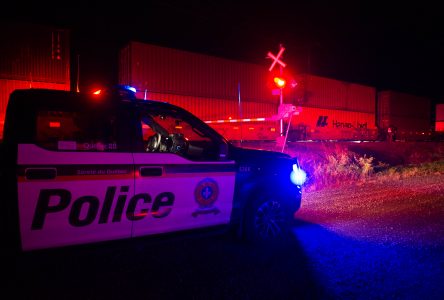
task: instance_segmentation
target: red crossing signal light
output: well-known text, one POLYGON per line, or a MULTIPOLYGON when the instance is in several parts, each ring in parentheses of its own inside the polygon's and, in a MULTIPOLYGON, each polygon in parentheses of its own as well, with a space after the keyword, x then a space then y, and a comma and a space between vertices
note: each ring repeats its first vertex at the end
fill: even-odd
POLYGON ((274 79, 273 80, 276 86, 276 87, 280 88, 284 88, 286 84, 286 80, 284 78, 280 77, 274 77, 274 79))

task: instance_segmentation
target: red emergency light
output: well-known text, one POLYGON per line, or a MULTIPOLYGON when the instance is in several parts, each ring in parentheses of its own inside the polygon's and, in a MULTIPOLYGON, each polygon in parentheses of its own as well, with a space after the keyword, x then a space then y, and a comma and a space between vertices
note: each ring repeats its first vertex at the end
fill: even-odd
POLYGON ((49 127, 52 128, 60 128, 61 125, 60 122, 52 121, 50 122, 49 123, 49 127))

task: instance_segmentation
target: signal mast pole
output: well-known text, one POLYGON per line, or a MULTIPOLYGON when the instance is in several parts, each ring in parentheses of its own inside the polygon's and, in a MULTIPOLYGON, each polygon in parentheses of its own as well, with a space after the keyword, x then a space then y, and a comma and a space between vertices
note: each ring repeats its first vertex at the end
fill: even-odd
MULTIPOLYGON (((286 65, 281 59, 282 55, 285 50, 285 49, 281 43, 279 46, 279 51, 276 56, 270 52, 267 53, 267 58, 271 58, 273 61, 270 67, 269 66, 269 71, 271 72, 275 65, 279 64, 280 70, 280 74, 281 78, 283 74, 283 69, 286 65)), ((279 96, 280 94, 279 103, 279 108, 281 108, 283 104, 283 86, 281 86, 279 96)), ((280 134, 281 138, 284 135, 283 120, 281 117, 280 122, 280 134)))
MULTIPOLYGON (((281 118, 280 121, 280 136, 283 136, 284 134, 284 127, 283 118, 281 118)), ((280 96, 279 107, 282 107, 283 103, 283 87, 281 87, 280 90, 280 96)), ((283 72, 283 68, 282 64, 279 65, 280 69, 280 75, 282 78, 283 72)), ((280 44, 280 48, 283 48, 282 44, 280 44)))

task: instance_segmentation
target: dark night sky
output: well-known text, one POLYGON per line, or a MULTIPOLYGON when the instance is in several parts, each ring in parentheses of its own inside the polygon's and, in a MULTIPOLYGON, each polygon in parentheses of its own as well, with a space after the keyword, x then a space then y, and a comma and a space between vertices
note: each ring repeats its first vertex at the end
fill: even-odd
POLYGON ((441 87, 444 80, 442 73, 444 65, 444 16, 437 4, 422 1, 413 4, 370 1, 363 3, 359 1, 272 1, 268 3, 243 1, 159 1, 126 2, 127 6, 122 5, 109 7, 111 1, 107 5, 63 3, 50 5, 38 4, 21 5, 20 9, 13 7, 7 17, 17 20, 64 27, 71 30, 73 55, 80 55, 80 84, 85 87, 94 83, 117 83, 117 50, 128 41, 133 40, 202 53, 269 66, 270 61, 265 58, 267 51, 277 52, 280 42, 286 47, 284 59, 294 70, 356 83, 374 86, 379 90, 392 89, 429 97, 444 103, 444 92, 441 87))

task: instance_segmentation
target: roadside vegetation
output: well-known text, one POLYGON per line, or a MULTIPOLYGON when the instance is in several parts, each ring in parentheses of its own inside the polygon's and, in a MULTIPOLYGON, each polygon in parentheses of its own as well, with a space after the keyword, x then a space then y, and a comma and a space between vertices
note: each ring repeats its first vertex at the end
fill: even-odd
POLYGON ((435 154, 431 159, 417 159, 427 155, 426 150, 417 149, 408 153, 408 157, 404 157, 404 160, 410 163, 398 164, 393 164, 389 161, 386 162, 379 157, 358 151, 351 151, 347 145, 336 143, 324 144, 315 150, 305 151, 289 148, 287 153, 298 157, 302 167, 307 173, 307 181, 304 187, 306 191, 311 191, 348 184, 362 184, 367 182, 399 180, 400 179, 415 176, 421 176, 433 174, 444 174, 444 158, 435 154))

